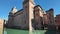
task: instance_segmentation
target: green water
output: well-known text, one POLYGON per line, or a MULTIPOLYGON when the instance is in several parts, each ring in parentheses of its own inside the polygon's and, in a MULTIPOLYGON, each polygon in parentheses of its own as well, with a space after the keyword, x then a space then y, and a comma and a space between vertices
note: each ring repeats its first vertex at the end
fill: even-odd
POLYGON ((56 34, 56 31, 50 30, 34 30, 33 33, 38 34, 56 34))
MULTIPOLYGON (((13 29, 9 29, 7 28, 6 30, 6 28, 3 30, 7 31, 3 34, 29 34, 29 31, 27 30, 21 30, 13 29)), ((46 30, 34 30, 33 29, 32 34, 56 34, 56 31, 52 31, 46 30)))
POLYGON ((28 30, 24 30, 12 29, 6 29, 5 27, 5 32, 6 30, 7 34, 29 34, 29 31, 28 30))
POLYGON ((36 34, 45 34, 46 30, 33 30, 33 32, 31 33, 36 34))

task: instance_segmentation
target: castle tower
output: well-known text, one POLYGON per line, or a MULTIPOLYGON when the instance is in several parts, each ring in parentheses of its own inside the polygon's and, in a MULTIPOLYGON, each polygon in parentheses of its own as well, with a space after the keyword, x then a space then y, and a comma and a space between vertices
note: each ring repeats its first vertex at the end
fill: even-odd
POLYGON ((12 15, 13 14, 17 12, 16 6, 14 6, 11 11, 12 15))
POLYGON ((47 11, 46 12, 48 20, 48 29, 50 30, 54 30, 55 28, 54 16, 54 11, 52 7, 51 9, 50 9, 47 11))
POLYGON ((49 20, 48 24, 50 25, 54 25, 54 10, 51 8, 50 10, 46 11, 46 13, 48 17, 48 22, 49 20))
POLYGON ((40 8, 42 7, 38 5, 34 7, 34 14, 35 26, 36 26, 35 29, 42 29, 43 21, 43 14, 44 12, 42 8, 40 8))
POLYGON ((24 0, 23 4, 23 8, 25 13, 25 17, 27 25, 28 28, 29 26, 29 31, 32 31, 32 19, 34 18, 33 15, 33 14, 34 2, 33 0, 24 0))
POLYGON ((8 26, 6 27, 12 27, 13 22, 14 18, 14 15, 17 11, 16 7, 14 6, 9 14, 8 19, 8 25, 7 23, 8 26))

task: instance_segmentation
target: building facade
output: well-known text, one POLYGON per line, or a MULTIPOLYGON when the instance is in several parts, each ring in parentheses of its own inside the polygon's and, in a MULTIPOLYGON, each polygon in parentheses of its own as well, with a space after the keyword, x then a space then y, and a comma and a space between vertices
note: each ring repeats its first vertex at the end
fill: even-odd
POLYGON ((16 9, 16 7, 13 7, 11 11, 8 16, 8 20, 7 27, 13 28, 26 29, 32 30, 33 29, 43 29, 45 23, 46 24, 53 25, 54 23, 54 17, 53 13, 54 15, 54 10, 52 9, 48 10, 45 15, 44 12, 42 8, 40 7, 42 6, 37 5, 36 7, 33 0, 24 0, 23 5, 23 9, 19 10, 16 9))
POLYGON ((46 12, 48 19, 48 21, 49 25, 53 25, 54 23, 54 11, 55 10, 51 9, 47 11, 46 12))
POLYGON ((42 15, 45 17, 43 17, 44 23, 44 29, 47 29, 48 27, 48 18, 47 14, 42 15))
POLYGON ((54 18, 54 10, 52 8, 47 11, 46 12, 48 20, 48 29, 53 30, 55 29, 55 25, 54 18))
POLYGON ((56 29, 59 30, 60 30, 60 14, 59 14, 57 15, 56 15, 55 19, 56 29))
POLYGON ((7 23, 8 27, 15 27, 23 29, 29 29, 29 26, 32 30, 31 24, 32 26, 31 22, 32 24, 32 20, 34 17, 33 16, 33 12, 34 4, 33 0, 24 0, 23 5, 23 9, 18 11, 17 11, 16 7, 12 8, 11 13, 10 11, 8 18, 9 16, 8 21, 8 25, 7 23))
POLYGON ((42 8, 38 5, 34 7, 34 13, 33 11, 34 15, 34 17, 35 23, 34 21, 35 25, 36 30, 37 29, 41 29, 43 26, 43 16, 44 12, 42 8))

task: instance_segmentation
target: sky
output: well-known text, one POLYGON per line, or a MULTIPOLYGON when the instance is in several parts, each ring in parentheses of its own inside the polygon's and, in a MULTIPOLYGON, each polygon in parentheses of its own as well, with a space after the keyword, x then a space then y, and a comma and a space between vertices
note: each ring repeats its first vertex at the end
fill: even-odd
MULTIPOLYGON (((16 6, 18 10, 22 9, 23 7, 23 1, 25 0, 0 0, 0 18, 2 18, 6 20, 8 20, 8 17, 9 13, 14 6, 16 6)), ((51 8, 55 9, 54 10, 54 16, 57 16, 55 15, 60 14, 60 0, 34 0, 35 4, 36 5, 40 5, 43 9, 45 11, 49 10, 51 8)))

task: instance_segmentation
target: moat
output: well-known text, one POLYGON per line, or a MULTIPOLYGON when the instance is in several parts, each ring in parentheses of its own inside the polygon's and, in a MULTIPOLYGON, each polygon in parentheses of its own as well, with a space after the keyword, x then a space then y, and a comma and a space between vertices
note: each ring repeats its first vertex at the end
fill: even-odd
MULTIPOLYGON (((27 30, 22 30, 14 29, 4 28, 4 34, 29 34, 29 31, 27 30)), ((56 34, 56 31, 54 30, 34 30, 33 29, 32 34, 56 34)))

